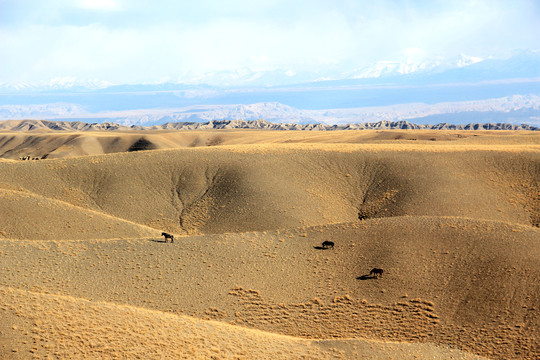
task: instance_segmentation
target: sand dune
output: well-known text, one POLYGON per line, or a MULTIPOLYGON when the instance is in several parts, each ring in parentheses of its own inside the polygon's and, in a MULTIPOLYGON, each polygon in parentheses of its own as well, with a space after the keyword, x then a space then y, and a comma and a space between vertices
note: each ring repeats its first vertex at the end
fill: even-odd
MULTIPOLYGON (((46 152, 51 156, 39 161, 0 161, 0 171, 0 349, 6 358, 57 356, 64 357, 144 357, 257 358, 474 358, 474 354, 495 359, 533 359, 539 357, 540 309, 540 153, 538 135, 531 133, 437 133, 437 140, 420 139, 426 132, 353 132, 314 134, 279 132, 193 132, 102 135, 83 133, 71 139, 73 147, 46 152), (152 143, 153 151, 127 151, 142 136, 152 143), (216 139, 215 146, 189 146, 192 139, 216 139), (175 233, 175 244, 162 242, 161 230, 175 233), (373 266, 386 270, 379 280, 368 275, 373 266), (335 249, 322 250, 319 245, 327 239, 336 243, 335 249)), ((57 134, 33 134, 44 138, 13 140, 44 150, 57 134)))

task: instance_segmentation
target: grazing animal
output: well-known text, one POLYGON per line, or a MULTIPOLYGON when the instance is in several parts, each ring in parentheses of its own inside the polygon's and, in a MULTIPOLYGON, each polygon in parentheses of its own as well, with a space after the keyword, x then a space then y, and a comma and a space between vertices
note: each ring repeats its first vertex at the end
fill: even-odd
POLYGON ((324 249, 329 248, 329 247, 334 248, 334 242, 328 241, 324 241, 322 244, 322 246, 324 249))
POLYGON ((377 268, 373 268, 370 272, 370 274, 368 275, 372 276, 370 275, 375 275, 377 278, 383 274, 384 270, 382 269, 377 268))
POLYGON ((164 232, 163 231, 161 235, 165 237, 165 241, 167 242, 169 238, 171 241, 171 243, 174 243, 174 236, 171 234, 164 232))

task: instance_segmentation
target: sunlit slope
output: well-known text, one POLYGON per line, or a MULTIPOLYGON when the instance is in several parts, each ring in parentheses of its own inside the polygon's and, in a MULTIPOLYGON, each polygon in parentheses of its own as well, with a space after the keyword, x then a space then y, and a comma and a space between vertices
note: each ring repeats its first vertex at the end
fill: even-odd
POLYGON ((23 191, 0 189, 0 238, 5 237, 15 239, 96 239, 127 238, 137 238, 149 236, 154 236, 158 234, 156 230, 91 210, 82 208, 60 201, 47 198, 23 191))
POLYGON ((437 357, 460 359, 480 359, 480 357, 444 347, 440 347, 429 344, 409 344, 385 342, 374 342, 360 339, 323 341, 302 339, 243 328, 214 321, 203 320, 132 307, 100 302, 91 302, 77 298, 21 291, 0 287, 0 316, 4 320, 0 325, 3 336, 0 340, 0 356, 11 359, 26 359, 32 357, 88 358, 133 358, 160 359, 164 358, 187 359, 231 358, 242 359, 334 359, 369 358, 431 359, 437 357))
POLYGON ((396 145, 426 144, 430 146, 463 145, 476 145, 493 147, 502 146, 515 146, 540 149, 540 132, 530 131, 475 131, 411 130, 313 131, 287 131, 253 130, 247 129, 237 130, 171 131, 73 131, 50 131, 37 130, 27 131, 10 131, 0 129, 0 158, 17 159, 23 157, 55 159, 69 157, 145 150, 253 144, 290 144, 294 143, 307 144, 391 144, 396 145))
POLYGON ((3 265, 0 271, 0 285, 19 289, 68 295, 96 301, 105 301, 218 320, 281 334, 311 338, 366 338, 448 345, 481 355, 499 359, 535 359, 538 355, 540 292, 540 231, 530 226, 459 218, 405 216, 367 220, 350 223, 274 232, 204 235, 179 238, 174 244, 143 240, 96 241, 92 240, 74 242, 13 240, 0 242, 3 265), (386 270, 380 279, 370 278, 369 272, 374 266, 386 270), (335 242, 335 248, 328 250, 317 249, 325 239, 335 242))
MULTIPOLYGON (((54 160, 5 162, 0 163, 0 188, 36 194, 153 228, 178 233, 217 233, 275 229, 353 221, 359 219, 408 215, 455 216, 494 220, 531 225, 538 225, 540 153, 535 151, 489 151, 445 148, 371 147, 350 145, 274 146, 252 146, 162 150, 54 160)), ((11 200, 3 205, 4 211, 15 214, 35 211, 31 202, 11 200)), ((53 214, 46 219, 59 230, 65 222, 53 214)), ((25 233, 24 238, 44 238, 37 233, 25 233)), ((8 228, 5 237, 12 238, 19 236, 8 228)), ((18 196, 14 193, 3 192, 3 196, 18 196)), ((57 238, 66 238, 60 229, 57 238)))

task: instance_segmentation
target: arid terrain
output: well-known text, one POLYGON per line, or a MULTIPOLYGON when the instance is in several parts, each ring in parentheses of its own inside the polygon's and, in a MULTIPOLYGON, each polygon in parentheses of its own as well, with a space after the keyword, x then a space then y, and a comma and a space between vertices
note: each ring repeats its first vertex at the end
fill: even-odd
POLYGON ((0 132, 0 359, 50 358, 249 359, 538 359, 540 355, 540 131, 376 130, 322 132, 253 130, 149 131, 6 131, 0 132), (162 231, 174 234, 174 242, 165 242, 162 231), (384 269, 383 276, 369 275, 372 268, 384 269), (322 248, 323 240, 335 242, 334 248, 322 248))

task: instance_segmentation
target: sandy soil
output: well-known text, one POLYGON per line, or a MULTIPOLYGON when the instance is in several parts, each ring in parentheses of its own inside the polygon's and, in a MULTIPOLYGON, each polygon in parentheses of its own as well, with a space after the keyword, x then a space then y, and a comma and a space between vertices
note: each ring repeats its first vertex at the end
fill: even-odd
POLYGON ((9 359, 44 358, 401 358, 457 358, 532 359, 540 357, 540 134, 523 132, 354 131, 326 133, 243 131, 128 134, 77 133, 67 148, 64 133, 0 135, 22 137, 11 141, 26 145, 8 153, 11 160, 24 153, 47 157, 38 161, 0 160, 0 357, 9 359), (138 135, 150 139, 156 151, 128 151, 138 135), (161 231, 175 233, 175 243, 165 243, 161 231), (380 278, 368 274, 373 267, 385 269, 380 278), (213 144, 203 141, 194 146, 193 139, 215 139, 222 138, 213 144), (321 249, 322 241, 334 241, 334 249, 321 249), (63 144, 51 152, 50 143, 63 144))
POLYGON ((487 146, 488 149, 512 145, 517 149, 522 147, 540 150, 540 138, 536 132, 520 131, 461 131, 431 130, 374 130, 352 131, 265 131, 245 129, 247 130, 181 131, 90 131, 78 132, 56 131, 32 131, 28 132, 0 130, 0 159, 17 159, 27 156, 34 158, 56 158, 161 149, 175 149, 197 147, 236 145, 271 144, 377 144, 406 145, 419 144, 432 146, 464 145, 487 146))

